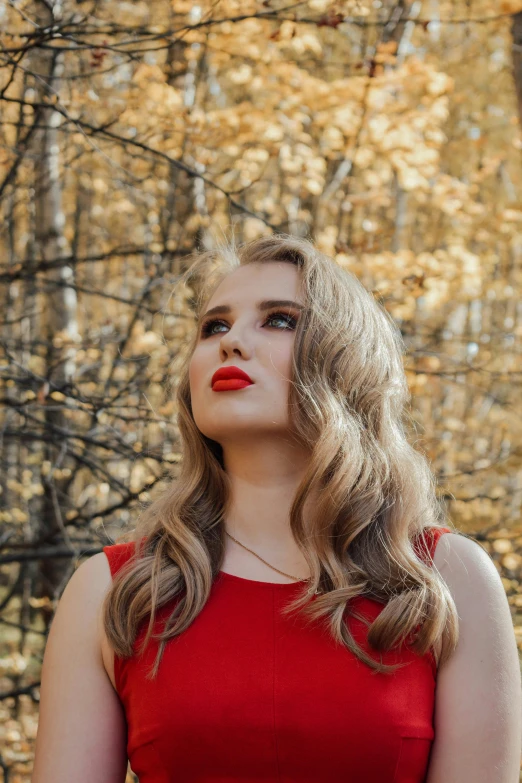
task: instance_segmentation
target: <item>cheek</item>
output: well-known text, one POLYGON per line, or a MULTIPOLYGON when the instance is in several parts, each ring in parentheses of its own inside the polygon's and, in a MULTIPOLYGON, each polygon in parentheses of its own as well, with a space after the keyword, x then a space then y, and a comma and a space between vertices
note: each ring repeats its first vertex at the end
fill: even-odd
POLYGON ((204 372, 203 365, 201 358, 194 355, 189 364, 189 379, 191 394, 197 394, 201 387, 204 372))
POLYGON ((291 343, 287 345, 280 345, 272 348, 270 359, 272 364, 277 370, 278 377, 281 382, 286 381, 290 376, 292 364, 292 356, 293 352, 291 343))
POLYGON ((210 379, 216 367, 216 358, 212 352, 212 348, 200 344, 193 354, 190 361, 188 370, 191 395, 194 399, 203 399, 210 388, 210 379))

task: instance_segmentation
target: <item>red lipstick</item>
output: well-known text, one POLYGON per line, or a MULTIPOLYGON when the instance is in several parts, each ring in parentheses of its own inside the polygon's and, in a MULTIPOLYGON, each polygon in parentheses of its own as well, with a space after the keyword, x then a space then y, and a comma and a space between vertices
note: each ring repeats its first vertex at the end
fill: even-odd
POLYGON ((226 366, 218 369, 212 377, 211 383, 213 391, 218 391, 235 390, 243 388, 252 384, 253 382, 247 374, 239 368, 235 366, 226 366))

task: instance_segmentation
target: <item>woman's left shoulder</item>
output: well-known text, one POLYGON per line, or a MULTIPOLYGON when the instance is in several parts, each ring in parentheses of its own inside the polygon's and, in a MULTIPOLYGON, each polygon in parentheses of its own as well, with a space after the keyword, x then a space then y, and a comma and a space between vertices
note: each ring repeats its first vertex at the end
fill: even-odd
POLYGON ((448 532, 440 536, 433 555, 433 563, 447 585, 455 601, 459 616, 469 616, 470 621, 478 613, 482 614, 486 608, 496 605, 504 622, 508 625, 510 632, 513 633, 511 615, 504 587, 499 573, 491 557, 478 542, 464 535, 448 532))
POLYGON ((505 598, 504 588, 497 569, 492 559, 485 549, 477 541, 462 534, 445 531, 438 539, 433 555, 433 563, 444 578, 451 590, 452 585, 458 590, 464 584, 469 585, 476 581, 488 583, 493 590, 500 589, 505 598))
POLYGON ((459 640, 456 648, 446 663, 438 669, 435 714, 435 739, 427 783, 444 783, 449 780, 473 780, 477 783, 488 783, 493 780, 503 783, 514 781, 519 766, 522 700, 519 658, 510 609, 503 583, 493 560, 477 541, 460 534, 446 533, 439 538, 432 561, 453 596, 459 619, 459 640))

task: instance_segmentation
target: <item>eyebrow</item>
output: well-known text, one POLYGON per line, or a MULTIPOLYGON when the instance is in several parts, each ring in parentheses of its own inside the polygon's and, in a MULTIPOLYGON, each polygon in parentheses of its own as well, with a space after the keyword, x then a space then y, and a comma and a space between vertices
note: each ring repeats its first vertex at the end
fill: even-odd
MULTIPOLYGON (((304 305, 292 300, 263 300, 257 303, 258 310, 263 311, 278 307, 291 307, 300 311, 304 309, 304 305)), ((222 314, 229 314, 232 312, 232 308, 228 305, 218 305, 209 310, 198 319, 198 323, 200 323, 207 317, 211 315, 222 314)))

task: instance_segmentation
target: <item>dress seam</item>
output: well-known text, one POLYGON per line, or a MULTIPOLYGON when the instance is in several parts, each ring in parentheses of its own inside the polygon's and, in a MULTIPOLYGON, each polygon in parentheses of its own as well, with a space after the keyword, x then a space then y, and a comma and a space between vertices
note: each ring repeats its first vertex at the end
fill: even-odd
POLYGON ((272 589, 272 608, 273 642, 272 677, 273 722, 274 747, 277 781, 281 781, 278 753, 276 718, 276 697, 275 693, 276 673, 276 612, 275 589, 272 589))

